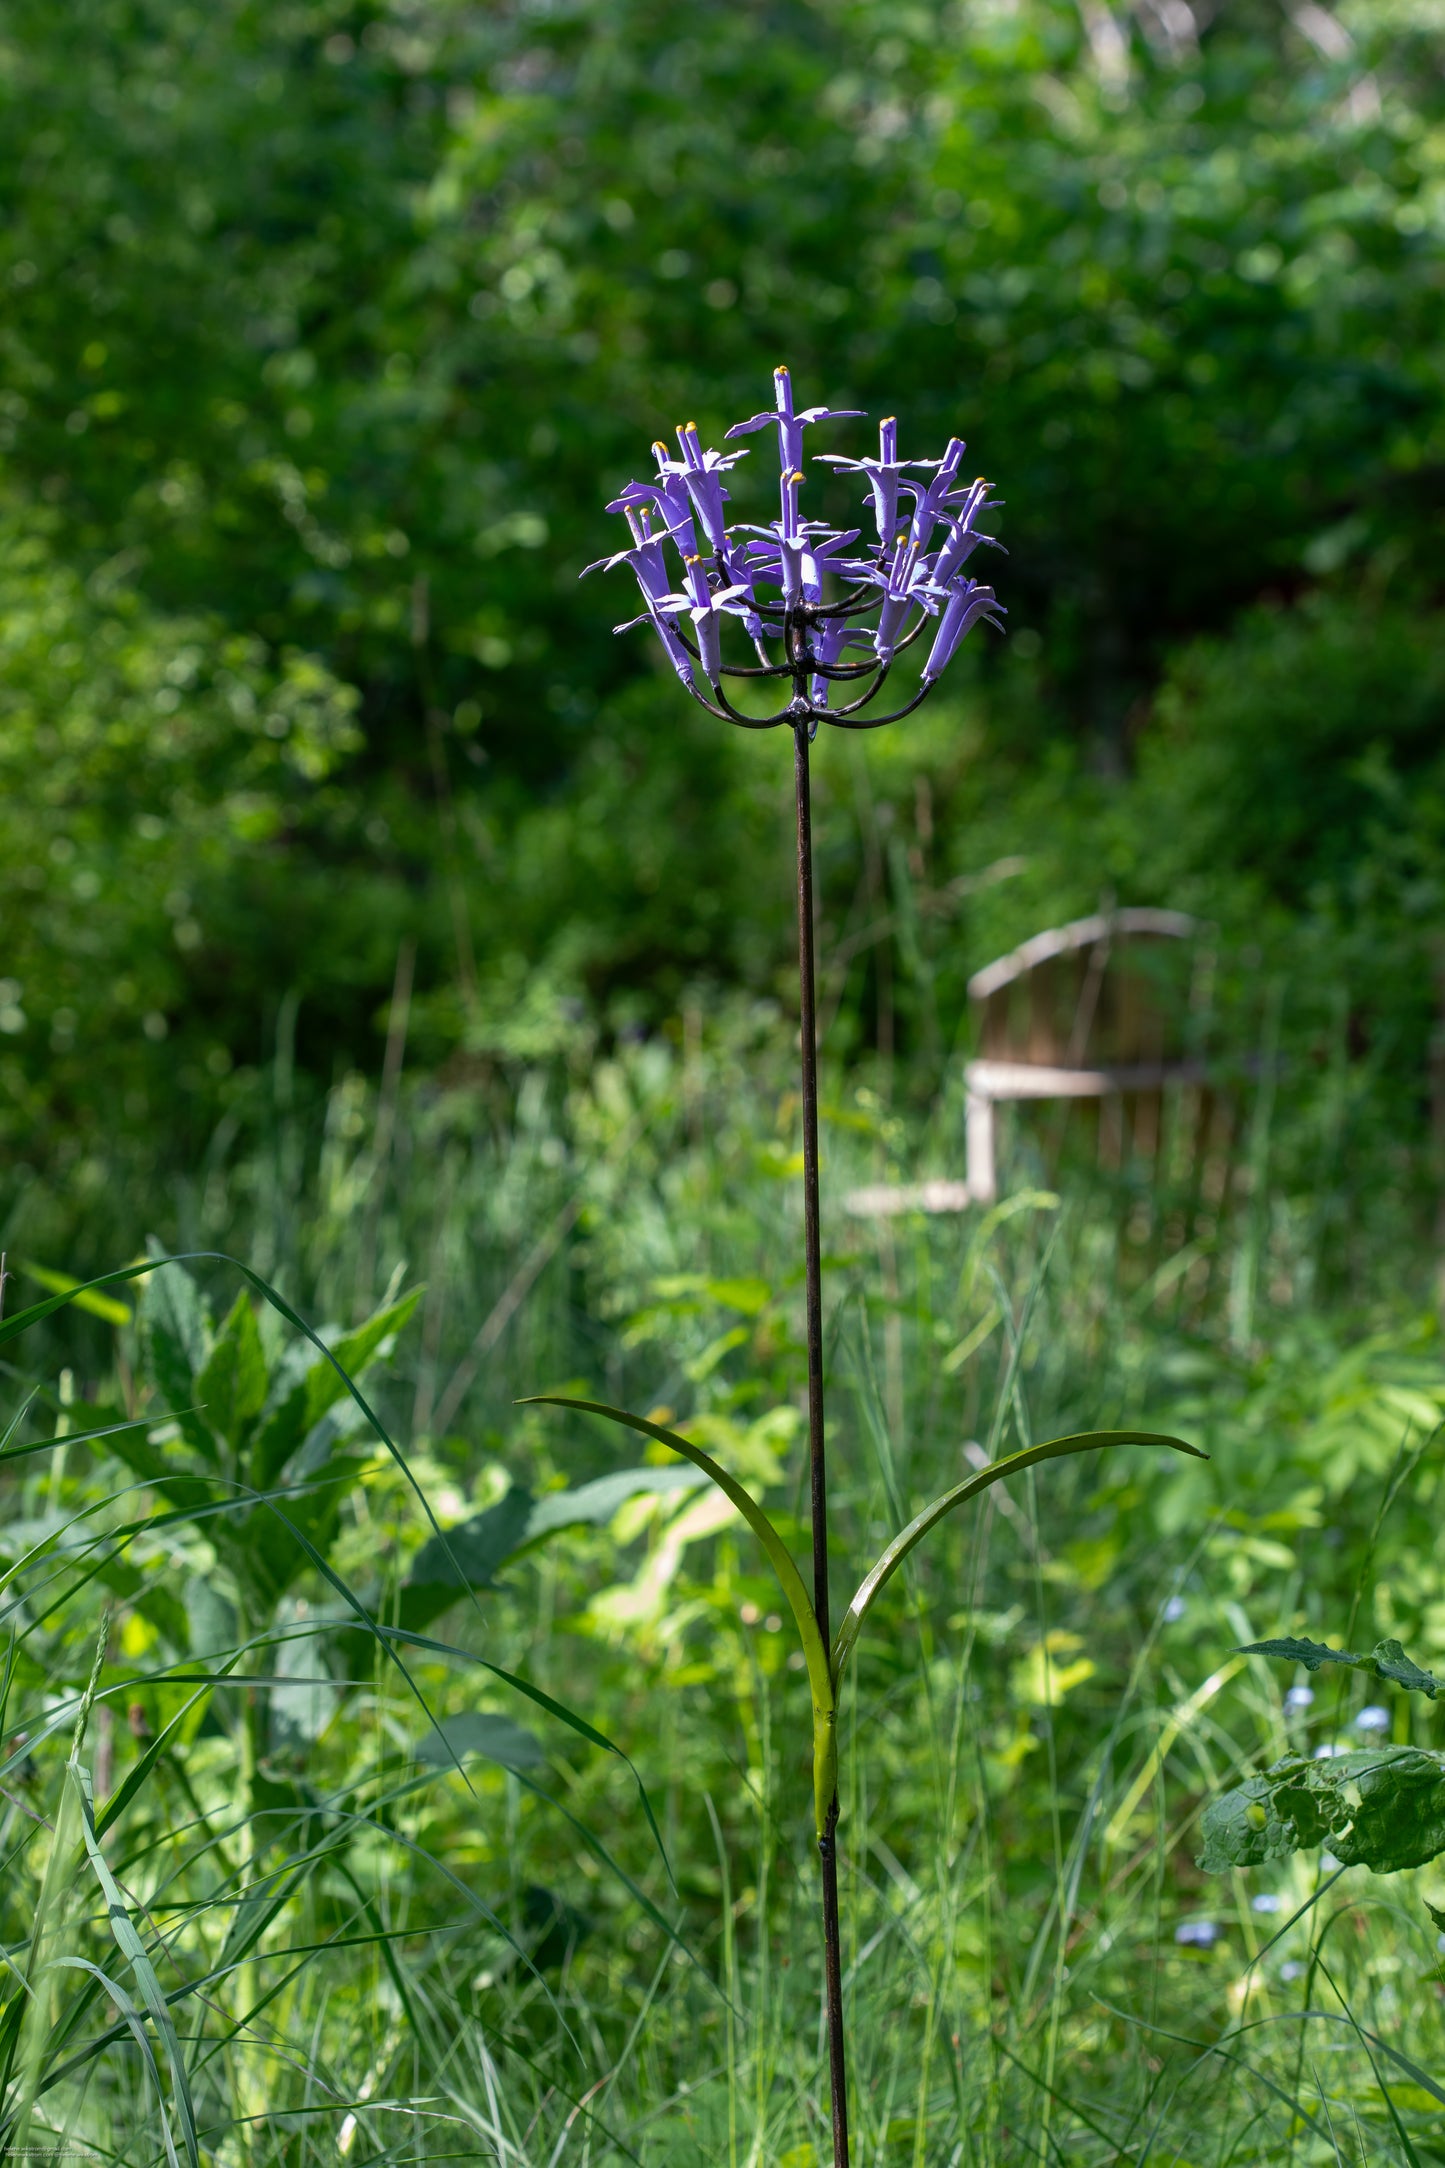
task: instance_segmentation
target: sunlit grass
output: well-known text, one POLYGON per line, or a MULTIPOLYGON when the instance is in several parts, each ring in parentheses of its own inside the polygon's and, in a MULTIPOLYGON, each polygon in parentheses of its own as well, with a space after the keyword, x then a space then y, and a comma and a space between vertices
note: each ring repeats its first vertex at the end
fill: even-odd
MULTIPOLYGON (((608 1527, 564 1530, 427 1629, 446 1649, 337 1634, 353 1598, 385 1627, 428 1526, 404 1473, 378 1446, 351 1494, 330 1555, 335 1584, 310 1567, 260 1637, 172 1647, 138 1606, 139 1590, 167 1590, 197 1619, 197 1583, 224 1594, 225 1569, 208 1530, 75 1436, 7 1470, 3 1787, 6 2112, 128 2164, 186 2152, 179 2093, 152 2023, 153 2077, 113 1988, 90 1972, 55 1971, 47 2020, 20 2039, 33 1932, 143 2003, 73 1830, 41 1904, 74 1722, 106 1604, 109 1651, 78 1759, 94 1776, 103 1854, 176 2022, 202 2159, 239 2164, 469 2160, 803 2167, 826 2156, 807 1754, 808 1702, 762 1561, 742 1527, 700 1514, 697 1492, 639 1494, 608 1527), (472 1755, 460 1771, 416 1757, 430 1720, 480 1709, 531 1734, 512 1771, 472 1755), (468 1658, 523 1676, 626 1749, 656 1810, 665 1861, 625 1766, 468 1658), (282 1670, 286 1697, 246 1770, 245 1679, 282 1670)), ((979 1219, 853 1223, 828 1206, 831 1407, 840 1589, 914 1509, 966 1470, 969 1440, 989 1451, 1123 1413, 1204 1443, 1209 1469, 1071 1465, 1049 1491, 1020 1482, 942 1527, 871 1618, 845 1689, 844 1934, 858 2159, 872 2163, 1403 2161, 1441 2157, 1433 1870, 1382 1880, 1301 1860, 1248 1876, 1208 1880, 1192 1865, 1206 1797, 1284 1748, 1345 1738, 1362 1694, 1346 1680, 1287 1712, 1278 1668, 1231 1652, 1300 1621, 1341 1634, 1352 1603, 1426 1660, 1439 1642, 1430 1454, 1367 1544, 1399 1443, 1445 1402, 1439 1345, 1405 1314, 1366 1344, 1355 1322, 1263 1307, 1248 1348, 1227 1345, 1228 1254, 1202 1292, 1168 1275, 1157 1229, 1121 1238, 1115 1198, 1068 1187, 1063 1211, 1040 1198, 982 1235, 979 1219), (1000 1320, 954 1368, 943 1361, 997 1308, 1000 1320)), ((621 1465, 598 1429, 510 1406, 522 1391, 582 1388, 681 1420, 766 1498, 801 1555, 797 1334, 790 1106, 759 1090, 771 1056, 761 1030, 685 1066, 657 1045, 636 1049, 560 1103, 538 1088, 514 1127, 476 1128, 463 1104, 409 1107, 387 1165, 367 1164, 375 1133, 334 1120, 291 1194, 255 1166, 220 1175, 196 1208, 196 1240, 244 1248, 310 1317, 359 1318, 402 1267, 429 1290, 375 1394, 437 1521, 454 1529, 524 1482, 538 1494, 621 1465), (511 1300, 460 1394, 457 1366, 511 1300)), ((62 1397, 37 1340, 41 1391, 10 1446, 81 1428, 70 1404, 144 1389, 137 1334, 89 1319, 63 1348, 78 1375, 62 1397)), ((943 1165, 948 1131, 905 1139, 867 1094, 841 1101, 825 1133, 827 1197, 915 1156, 943 1165)), ((220 1265, 203 1268, 220 1316, 240 1284, 220 1265)), ((1398 1720, 1433 1744, 1434 1710, 1412 1702, 1398 1720)))

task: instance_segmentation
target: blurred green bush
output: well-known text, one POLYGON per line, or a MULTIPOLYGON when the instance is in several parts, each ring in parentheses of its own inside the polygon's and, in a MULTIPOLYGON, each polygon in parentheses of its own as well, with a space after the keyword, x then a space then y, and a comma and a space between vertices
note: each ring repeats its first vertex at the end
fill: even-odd
POLYGON ((568 1041, 575 1005, 604 1028, 669 1016, 701 981, 768 990, 786 958, 787 898, 775 870, 779 764, 684 717, 637 647, 609 636, 621 602, 575 575, 609 540, 601 505, 659 431, 693 413, 707 432, 752 407, 773 361, 861 406, 897 408, 915 442, 961 427, 1007 496, 1009 645, 982 657, 949 730, 909 727, 903 750, 826 748, 824 897, 844 944, 887 922, 844 976, 837 1044, 921 1057, 921 1092, 962 1023, 961 981, 1000 941, 1110 894, 1141 901, 1182 883, 1207 916, 1307 924, 1317 978, 1364 984, 1349 1043, 1398 1049, 1417 1135, 1427 998, 1418 968, 1439 825, 1422 800, 1440 684, 1438 623, 1443 98, 1426 0, 1288 13, 1232 0, 1193 36, 1182 10, 924 4, 473 7, 442 0, 44 6, 16 0, 0 54, 0 440, 8 463, 4 720, 13 961, 3 1122, 45 1182, 62 1177, 81 1109, 121 1155, 191 1157, 222 1114, 249 1122, 246 1081, 289 1015, 302 1076, 376 1059, 398 952, 417 944, 412 1055, 433 1064, 568 1041), (130 712, 136 756, 83 752, 67 717, 130 712), (947 910, 913 906, 1020 855, 1029 867, 947 910), (235 686, 288 734, 229 726, 235 686))

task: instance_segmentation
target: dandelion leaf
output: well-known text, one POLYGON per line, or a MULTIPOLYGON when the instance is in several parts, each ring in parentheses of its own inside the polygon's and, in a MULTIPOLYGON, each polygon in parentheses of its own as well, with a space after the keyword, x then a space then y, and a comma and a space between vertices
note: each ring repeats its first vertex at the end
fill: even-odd
POLYGON ((1358 1669, 1408 1691, 1423 1693, 1432 1699, 1445 1690, 1445 1682, 1410 1659, 1397 1639, 1382 1639, 1369 1654, 1332 1649, 1329 1645, 1302 1638, 1286 1637, 1245 1645, 1238 1653, 1259 1654, 1302 1665, 1313 1674, 1328 1663, 1358 1669))
POLYGON ((1445 1754, 1407 1747, 1364 1749, 1316 1761, 1294 1753, 1209 1804, 1203 1817, 1201 1867, 1211 1872, 1259 1865, 1326 1844, 1343 1865, 1362 1864, 1377 1874, 1423 1865, 1445 1851, 1445 1754))

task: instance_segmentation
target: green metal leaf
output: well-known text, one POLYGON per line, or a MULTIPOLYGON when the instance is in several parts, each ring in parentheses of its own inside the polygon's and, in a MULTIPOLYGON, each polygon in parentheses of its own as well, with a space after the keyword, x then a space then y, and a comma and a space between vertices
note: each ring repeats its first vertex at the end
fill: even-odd
POLYGON ((1423 1865, 1445 1850, 1445 1755, 1408 1746, 1358 1750, 1316 1761, 1294 1753, 1209 1804, 1201 1821, 1204 1846, 1199 1863, 1206 1871, 1219 1872, 1287 1857, 1295 1851, 1326 1845, 1343 1865, 1363 1864, 1377 1874, 1423 1865))
POLYGON ((1247 1644, 1237 1653, 1265 1655, 1301 1665, 1312 1673, 1328 1663, 1358 1669, 1410 1692, 1420 1692, 1433 1699, 1445 1691, 1445 1683, 1410 1659, 1397 1639, 1382 1639, 1369 1655, 1334 1649, 1313 1640, 1284 1637, 1247 1644))
POLYGON ((699 1447, 672 1430, 620 1409, 569 1396, 530 1396, 518 1404, 554 1405, 593 1414, 652 1438, 688 1459, 721 1490, 750 1526, 762 1544, 797 1625, 810 1682, 814 1708, 814 1793, 817 1834, 822 1838, 836 1790, 836 1706, 832 1671, 807 1591, 796 1566, 771 1519, 732 1476, 699 1447))
POLYGON ((1033 1446, 988 1466, 931 1503, 890 1542, 858 1588, 835 1638, 831 1662, 836 1689, 869 1611, 886 1584, 915 1547, 947 1513, 1005 1477, 1042 1462, 1095 1450, 1106 1450, 1127 1445, 1162 1446, 1202 1460, 1209 1456, 1174 1436, 1130 1430, 1078 1433, 1033 1446))

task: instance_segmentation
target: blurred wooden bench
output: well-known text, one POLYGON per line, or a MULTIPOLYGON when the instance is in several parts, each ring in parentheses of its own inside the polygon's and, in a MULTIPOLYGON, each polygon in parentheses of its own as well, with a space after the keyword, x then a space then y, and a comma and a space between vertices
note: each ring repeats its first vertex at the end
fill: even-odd
POLYGON ((1098 1103, 1100 1161, 1119 1166, 1125 1157, 1125 1107, 1131 1114, 1129 1145, 1139 1157, 1157 1158, 1162 1138, 1164 1094, 1176 1087, 1199 1087, 1191 1160, 1210 1122, 1204 1064, 1185 1044, 1194 991, 1198 922, 1180 911, 1131 907, 1097 914, 1042 932, 973 975, 967 989, 976 1014, 978 1055, 965 1066, 965 1177, 904 1187, 879 1185, 854 1191, 844 1200, 849 1211, 865 1216, 912 1211, 957 1211, 998 1197, 997 1108, 1015 1102, 1098 1103))

